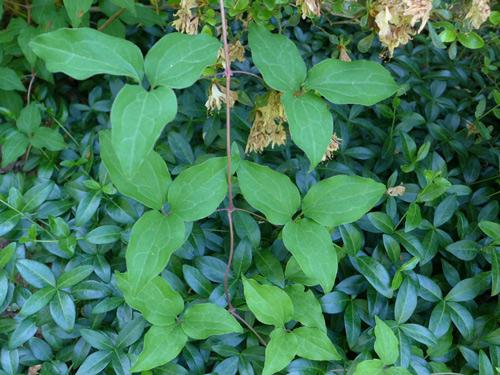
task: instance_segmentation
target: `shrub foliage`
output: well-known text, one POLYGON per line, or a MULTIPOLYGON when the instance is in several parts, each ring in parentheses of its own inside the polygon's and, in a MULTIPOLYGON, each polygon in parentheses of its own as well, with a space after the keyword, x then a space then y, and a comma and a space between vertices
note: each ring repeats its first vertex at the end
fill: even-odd
POLYGON ((486 1, 457 2, 431 1, 227 1, 135 2, 131 0, 0 1, 0 144, 0 374, 275 374, 494 374, 500 371, 500 225, 499 221, 500 143, 495 123, 500 117, 498 11, 486 1))

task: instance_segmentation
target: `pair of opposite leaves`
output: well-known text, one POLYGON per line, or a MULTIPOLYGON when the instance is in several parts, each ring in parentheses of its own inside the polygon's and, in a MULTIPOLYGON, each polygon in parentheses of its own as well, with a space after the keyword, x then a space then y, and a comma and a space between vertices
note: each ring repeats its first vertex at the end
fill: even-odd
MULTIPOLYGON (((147 162, 151 163, 153 148, 165 125, 174 119, 177 111, 176 97, 172 90, 189 87, 199 78, 206 67, 215 63, 220 43, 213 37, 201 34, 196 36, 174 33, 164 36, 151 48, 144 59, 138 47, 129 41, 113 37, 89 28, 63 29, 41 35, 33 39, 30 44, 35 54, 44 59, 49 71, 65 73, 77 79, 84 79, 97 74, 125 75, 140 83, 145 73, 153 89, 148 92, 138 85, 126 85, 120 92, 114 102, 111 115, 112 128, 111 143, 120 163, 124 175, 131 181, 142 165, 147 162)), ((313 67, 309 72, 295 44, 283 35, 272 34, 264 26, 251 24, 249 28, 249 43, 254 63, 261 72, 265 81, 270 87, 283 93, 282 100, 288 120, 293 141, 307 154, 313 168, 320 162, 328 146, 333 130, 333 119, 325 102, 312 91, 316 91, 333 103, 371 105, 392 95, 397 87, 389 72, 378 63, 367 61, 358 61, 347 63, 337 60, 327 59, 313 67), (297 93, 304 85, 305 93, 297 93)))

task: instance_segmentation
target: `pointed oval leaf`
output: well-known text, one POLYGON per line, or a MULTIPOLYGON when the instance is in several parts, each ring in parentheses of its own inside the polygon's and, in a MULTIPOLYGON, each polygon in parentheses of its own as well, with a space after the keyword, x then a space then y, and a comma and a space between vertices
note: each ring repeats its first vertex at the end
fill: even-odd
POLYGON ((176 318, 184 310, 184 302, 180 294, 175 291, 166 280, 159 276, 154 277, 152 280, 145 284, 143 288, 134 291, 128 280, 128 274, 116 274, 117 285, 123 293, 126 302, 133 308, 141 312, 146 320, 154 325, 161 326, 169 325, 174 323, 176 318))
POLYGON ((284 35, 274 34, 268 31, 264 25, 251 24, 249 27, 249 33, 248 38, 254 64, 262 74, 265 82, 272 88, 279 91, 297 91, 306 78, 307 69, 298 49, 293 42, 284 35))
POLYGON ((298 341, 294 333, 290 333, 282 329, 275 329, 270 336, 271 339, 266 347, 265 354, 265 361, 262 375, 271 375, 285 368, 293 359, 297 353, 298 341))
POLYGON ((351 258, 351 260, 354 266, 379 293, 388 298, 392 298, 393 292, 391 288, 391 280, 389 275, 387 271, 382 264, 373 258, 366 256, 359 256, 361 257, 351 258))
POLYGON ((132 177, 127 176, 123 171, 116 153, 111 144, 111 132, 108 130, 99 132, 100 150, 100 155, 113 183, 119 192, 138 201, 148 207, 155 209, 160 210, 166 200, 167 190, 172 181, 166 164, 162 157, 157 153, 153 151, 145 158, 142 165, 132 177))
POLYGON ((292 217, 300 206, 300 194, 297 188, 287 176, 277 172, 266 166, 262 166, 252 162, 242 161, 237 172, 239 186, 246 201, 254 208, 264 213, 269 222, 276 225, 282 225, 290 221, 292 217))
POLYGON ((375 337, 375 342, 374 347, 375 351, 379 357, 385 365, 390 365, 394 364, 399 356, 399 344, 398 340, 396 336, 392 330, 384 321, 375 316, 376 323, 374 331, 375 337))
POLYGON ((203 303, 189 306, 186 311, 183 317, 181 326, 184 332, 191 338, 197 340, 202 340, 206 339, 210 336, 232 333, 243 333, 243 329, 233 316, 228 311, 221 307, 211 303, 203 303))
POLYGON ((144 338, 144 348, 131 369, 132 372, 139 372, 148 370, 160 366, 169 362, 175 358, 181 351, 187 342, 188 338, 179 326, 175 324, 167 326, 153 326, 149 329, 144 338))
POLYGON ((39 290, 33 294, 25 301, 19 314, 24 317, 26 317, 34 314, 46 306, 50 301, 54 295, 56 291, 56 289, 50 286, 39 290))
POLYGON ((293 315, 293 304, 289 296, 281 289, 275 286, 269 285, 260 285, 257 281, 243 277, 243 282, 245 299, 249 309, 253 312, 257 319, 263 323, 280 327, 284 326, 284 324, 292 319, 293 315))
POLYGON ((305 84, 307 88, 318 91, 323 96, 331 102, 337 104, 357 104, 369 106, 387 98, 394 94, 397 89, 397 85, 389 72, 380 64, 370 61, 361 60, 357 61, 347 62, 331 59, 326 59, 313 67, 308 73, 307 79, 305 84))
POLYGON ((120 91, 114 101, 111 111, 111 139, 112 145, 124 173, 130 177, 134 176, 152 151, 155 144, 166 124, 174 119, 177 112, 177 102, 176 97, 172 90, 164 86, 148 92, 138 85, 125 85, 120 91))
POLYGON ((176 89, 180 89, 188 87, 198 80, 205 68, 215 63, 220 46, 220 42, 215 38, 205 34, 193 35, 189 35, 181 33, 169 33, 160 39, 148 52, 145 59, 145 69, 148 79, 153 87, 161 85, 176 89))
POLYGON ((328 293, 332 290, 337 272, 337 268, 338 264, 336 252, 332 242, 331 237, 327 230, 322 226, 309 219, 305 218, 292 222, 288 222, 283 229, 283 240, 286 247, 294 256, 305 275, 321 285, 324 293, 328 293))
POLYGON ((52 272, 46 265, 33 260, 25 259, 21 259, 16 264, 17 268, 24 280, 26 280, 28 283, 37 288, 42 288, 46 286, 55 286, 56 282, 55 278, 52 272))
POLYGON ((326 327, 324 318, 322 312, 322 308, 320 303, 311 290, 304 291, 304 286, 299 284, 294 284, 286 288, 286 292, 292 300, 294 313, 292 319, 297 321, 307 327, 316 328, 326 332, 326 327))
POLYGON ((321 98, 310 92, 296 97, 292 92, 286 92, 281 99, 287 117, 292 140, 297 146, 305 152, 311 164, 311 169, 315 168, 322 159, 330 142, 333 131, 333 118, 325 102, 321 98))
POLYGON ((342 358, 324 331, 322 331, 316 328, 305 327, 301 327, 294 330, 293 333, 297 338, 298 346, 297 355, 300 357, 312 360, 323 361, 330 361, 341 360, 342 358))
POLYGON ((76 315, 76 310, 75 305, 70 295, 66 293, 61 291, 57 291, 57 292, 51 301, 49 305, 50 313, 55 323, 59 326, 66 331, 71 331, 74 326, 76 315))
POLYGON ((354 222, 358 220, 372 208, 383 195, 386 189, 384 185, 368 178, 356 176, 341 175, 337 175, 321 181, 311 187, 303 200, 303 211, 306 216, 325 226, 331 227, 354 222))
POLYGON ((87 357, 78 370, 75 375, 91 375, 100 374, 103 369, 110 363, 112 358, 113 352, 109 351, 98 351, 93 353, 87 357))
POLYGON ((157 211, 149 211, 142 216, 134 225, 132 229, 129 242, 126 253, 126 259, 129 281, 133 290, 139 290, 162 271, 166 266, 172 253, 176 250, 183 244, 185 237, 185 227, 184 223, 177 215, 173 214, 166 216, 157 211))
POLYGON ((171 185, 168 192, 168 201, 173 212, 187 222, 199 220, 212 214, 224 199, 227 194, 226 157, 218 157, 216 158, 211 158, 202 163, 189 168, 181 172, 171 185))
POLYGON ((78 80, 83 80, 98 74, 107 74, 130 77, 139 82, 143 79, 143 57, 139 48, 131 42, 120 38, 114 37, 90 28, 82 28, 74 29, 62 28, 55 31, 42 34, 34 38, 29 44, 35 54, 45 61, 47 69, 51 72, 62 72, 78 80))

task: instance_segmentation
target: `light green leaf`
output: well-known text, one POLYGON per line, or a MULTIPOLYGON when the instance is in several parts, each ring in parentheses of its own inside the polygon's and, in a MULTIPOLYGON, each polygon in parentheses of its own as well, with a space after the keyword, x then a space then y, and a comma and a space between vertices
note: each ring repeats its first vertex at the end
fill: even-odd
POLYGON ((310 92, 296 97, 292 92, 286 92, 281 99, 287 118, 292 139, 297 146, 305 152, 310 161, 312 170, 321 161, 325 153, 330 142, 333 131, 333 118, 324 101, 321 98, 310 92))
POLYGON ((134 176, 128 178, 123 171, 115 152, 111 144, 111 135, 109 130, 99 132, 100 152, 102 160, 110 176, 112 182, 121 193, 140 202, 148 207, 159 210, 163 205, 166 200, 167 190, 172 181, 166 164, 162 157, 157 153, 153 151, 146 157, 143 163, 134 176))
POLYGON ((285 36, 271 33, 265 26, 252 23, 249 27, 249 32, 248 39, 253 61, 255 65, 262 74, 265 82, 272 88, 279 91, 297 91, 306 78, 307 73, 307 69, 298 49, 292 41, 285 36))
POLYGON ((202 340, 206 339, 210 336, 232 333, 243 333, 243 329, 235 319, 228 311, 221 307, 211 303, 203 303, 189 306, 183 316, 181 327, 186 335, 195 340, 202 340))
POLYGON ((116 274, 116 278, 118 286, 123 293, 125 299, 128 305, 142 313, 145 319, 154 325, 161 326, 165 326, 173 324, 176 318, 184 309, 184 302, 180 294, 175 291, 166 280, 159 276, 155 277, 138 290, 134 291, 133 286, 129 283, 128 276, 125 272, 124 274, 116 274))
POLYGON ((126 9, 134 15, 136 15, 137 12, 135 6, 135 0, 111 0, 112 3, 122 8, 124 8, 126 9))
POLYGON ((205 34, 193 35, 189 35, 181 33, 169 33, 160 39, 149 51, 145 59, 145 68, 146 74, 150 82, 153 87, 161 85, 177 89, 185 88, 190 86, 199 79, 204 69, 216 62, 218 51, 220 47, 220 42, 215 38, 205 34))
POLYGON ((28 135, 36 130, 40 126, 41 122, 41 115, 40 110, 37 103, 31 103, 22 109, 17 119, 16 124, 17 128, 24 133, 28 135))
POLYGON ((91 6, 92 6, 93 0, 64 0, 64 7, 71 21, 72 27, 76 28, 79 26, 85 13, 87 13, 91 6))
POLYGON ((338 265, 337 256, 329 232, 322 226, 307 218, 303 218, 294 222, 288 222, 283 229, 283 240, 286 247, 293 255, 299 265, 306 276, 316 281, 323 289, 323 293, 329 293, 333 287, 335 280, 338 265))
POLYGON ((303 200, 303 211, 306 216, 325 226, 332 227, 357 221, 373 207, 383 195, 386 189, 384 185, 371 179, 357 176, 338 175, 321 181, 311 187, 303 200))
POLYGON ((307 359, 321 361, 328 361, 341 360, 342 358, 324 331, 315 328, 305 327, 301 327, 294 330, 293 333, 297 338, 298 347, 297 352, 297 356, 307 359))
POLYGON ((337 104, 359 104, 369 106, 389 97, 394 94, 397 89, 397 85, 389 72, 380 64, 370 61, 361 60, 349 62, 331 59, 327 59, 315 65, 309 72, 305 84, 308 89, 315 90, 331 102, 337 104))
POLYGON ((62 136, 57 129, 53 129, 46 127, 40 127, 36 129, 31 140, 33 146, 40 149, 44 148, 51 151, 59 151, 65 149, 67 146, 62 136))
POLYGON ((173 212, 179 216, 184 220, 189 222, 199 220, 212 214, 224 199, 227 194, 226 157, 218 157, 216 158, 211 158, 202 163, 189 168, 180 173, 171 185, 168 194, 168 201, 173 212))
POLYGON ((493 240, 495 244, 500 244, 500 224, 495 222, 482 220, 484 221, 479 222, 479 227, 484 234, 485 234, 493 240))
POLYGON ((153 326, 149 329, 144 338, 144 346, 143 350, 130 370, 133 372, 139 372, 148 370, 165 364, 176 358, 185 345, 188 338, 177 324, 173 324, 168 326, 153 326))
POLYGON ((182 220, 175 214, 171 214, 166 216, 157 211, 148 211, 135 223, 132 229, 129 242, 126 253, 126 260, 129 280, 133 290, 139 290, 163 270, 166 266, 172 253, 176 250, 183 244, 185 237, 185 226, 182 220))
POLYGON ((385 365, 391 365, 395 363, 399 356, 399 344, 398 340, 396 336, 392 330, 384 321, 375 316, 376 324, 374 329, 375 339, 374 350, 385 365))
POLYGON ((365 360, 357 364, 354 373, 354 375, 380 375, 384 374, 384 363, 381 361, 376 359, 374 360, 365 360))
POLYGON ((87 28, 69 29, 63 28, 55 31, 39 35, 29 43, 35 53, 46 62, 47 69, 51 72, 62 72, 78 80, 83 80, 98 74, 107 74, 130 77, 139 83, 142 79, 143 73, 143 58, 140 49, 132 43, 121 38, 113 37, 93 29, 87 28))
POLYGON ((22 133, 18 131, 14 131, 7 135, 2 145, 2 159, 1 166, 4 167, 17 160, 20 156, 24 154, 29 144, 28 138, 22 133))
POLYGON ((24 91, 26 90, 20 79, 15 71, 9 68, 5 67, 0 67, 0 90, 10 91, 11 90, 24 91))
POLYGON ((485 43, 483 39, 480 35, 475 32, 471 31, 472 32, 464 33, 459 33, 458 36, 458 41, 465 47, 469 49, 479 49, 483 47, 484 47, 485 43))
POLYGON ((393 292, 391 288, 391 280, 389 275, 387 271, 384 266, 372 257, 364 256, 360 256, 351 258, 352 263, 356 268, 377 291, 379 293, 388 298, 392 298, 393 292))
POLYGON ((249 309, 253 312, 257 319, 263 323, 276 326, 277 327, 283 327, 286 322, 290 321, 293 317, 293 303, 289 296, 281 289, 275 286, 269 285, 261 285, 256 280, 248 279, 243 276, 244 296, 249 309))
POLYGON ((278 328, 271 333, 270 337, 271 339, 266 347, 265 354, 265 361, 262 375, 271 375, 285 368, 292 361, 296 354, 298 345, 296 336, 292 333, 288 333, 284 329, 278 328))
POLYGON ((297 321, 307 327, 316 328, 326 332, 326 327, 321 305, 311 290, 304 291, 304 286, 299 284, 294 284, 287 287, 285 291, 292 300, 294 313, 292 319, 297 321))
POLYGON ((287 176, 272 170, 268 167, 247 161, 242 161, 237 172, 239 186, 246 201, 254 208, 264 213, 269 222, 276 225, 282 225, 290 221, 292 217, 300 206, 300 194, 297 188, 287 176))
POLYGON ((136 173, 153 150, 155 144, 166 124, 174 119, 177 112, 177 98, 171 89, 163 87, 148 91, 137 85, 125 85, 118 94, 113 104, 111 112, 111 142, 124 173, 130 177, 136 173))

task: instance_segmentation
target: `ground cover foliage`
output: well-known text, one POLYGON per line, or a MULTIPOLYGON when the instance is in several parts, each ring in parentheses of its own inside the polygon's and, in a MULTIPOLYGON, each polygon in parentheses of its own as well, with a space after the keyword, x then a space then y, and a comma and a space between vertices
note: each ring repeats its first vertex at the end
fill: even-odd
POLYGON ((500 239, 499 206, 500 160, 499 143, 500 94, 498 90, 499 14, 488 1, 457 2, 395 1, 225 1, 226 16, 221 18, 220 2, 178 2, 2 0, 0 42, 0 374, 342 374, 495 374, 500 372, 500 239), (230 104, 230 139, 225 129, 230 104), (227 20, 227 47, 224 51, 225 26, 227 20))

